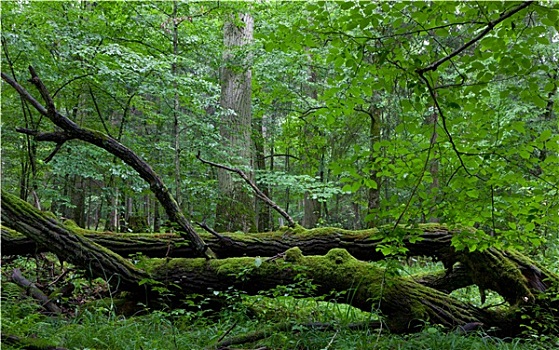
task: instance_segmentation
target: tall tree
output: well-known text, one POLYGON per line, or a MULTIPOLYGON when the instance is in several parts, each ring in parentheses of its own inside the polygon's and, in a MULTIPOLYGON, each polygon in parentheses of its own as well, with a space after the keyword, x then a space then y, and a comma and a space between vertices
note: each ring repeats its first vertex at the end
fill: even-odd
MULTIPOLYGON (((254 157, 251 120, 252 76, 251 68, 252 58, 250 51, 250 45, 253 40, 254 19, 249 13, 242 13, 237 15, 233 15, 225 22, 223 30, 224 44, 223 65, 221 69, 221 103, 222 112, 220 128, 222 143, 230 163, 253 176, 253 161, 254 157)), ((217 203, 216 212, 216 230, 221 231, 241 231, 246 232, 255 230, 255 207, 253 195, 244 187, 243 183, 234 179, 232 174, 222 169, 218 169, 218 176, 219 188, 221 197, 217 203)))

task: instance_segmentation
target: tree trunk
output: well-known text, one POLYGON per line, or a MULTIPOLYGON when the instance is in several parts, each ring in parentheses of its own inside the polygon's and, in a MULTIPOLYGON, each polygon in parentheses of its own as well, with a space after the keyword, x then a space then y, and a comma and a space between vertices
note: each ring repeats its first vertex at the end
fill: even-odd
MULTIPOLYGON (((263 117, 255 118, 253 122, 253 137, 255 148, 255 163, 257 171, 267 171, 266 166, 264 146, 265 141, 263 125, 262 121, 263 117)), ((256 202, 257 222, 257 228, 258 232, 265 232, 271 230, 273 226, 271 220, 271 215, 270 206, 258 201, 256 202)), ((268 197, 270 197, 269 186, 265 185, 262 189, 262 192, 268 197)), ((271 157, 272 162, 273 157, 271 157)))
MULTIPOLYGON (((225 250, 234 251, 236 247, 243 246, 244 254, 253 254, 257 246, 259 255, 284 250, 268 259, 258 258, 260 265, 251 257, 228 259, 147 259, 138 266, 133 266, 118 255, 78 233, 88 231, 65 226, 17 198, 2 191, 2 216, 5 225, 23 233, 39 245, 47 247, 62 258, 84 268, 90 275, 100 277, 113 276, 110 282, 119 284, 121 289, 136 293, 152 291, 142 289, 138 284, 148 278, 169 288, 177 299, 192 293, 206 294, 209 290, 224 291, 233 286, 251 295, 279 285, 290 284, 302 276, 309 279, 316 287, 313 295, 331 295, 335 291, 348 291, 352 297, 343 296, 340 300, 366 311, 377 309, 383 316, 383 320, 392 332, 413 332, 426 321, 450 328, 476 323, 488 328, 495 327, 498 334, 509 336, 518 334, 524 325, 537 328, 537 322, 531 323, 530 317, 536 317, 544 310, 553 310, 559 307, 555 289, 559 281, 559 277, 518 252, 510 251, 505 252, 492 248, 479 252, 454 251, 450 245, 452 237, 473 232, 468 230, 450 231, 441 225, 425 225, 418 229, 400 228, 399 234, 407 233, 411 237, 421 237, 414 244, 408 243, 409 247, 417 247, 413 254, 437 256, 447 267, 447 271, 429 276, 397 276, 373 264, 358 260, 344 248, 330 248, 333 243, 347 248, 357 256, 373 258, 377 247, 390 232, 388 228, 353 232, 329 228, 306 230, 300 227, 273 233, 264 233, 256 236, 237 234, 219 237, 215 244, 225 250), (480 309, 452 298, 447 292, 476 283, 481 290, 490 289, 500 294, 512 307, 494 310, 480 309), (324 256, 305 256, 299 247, 287 248, 295 243, 310 252, 327 251, 324 256)), ((117 241, 118 236, 104 235, 106 239, 117 241)), ((173 240, 168 240, 166 250, 170 250, 173 240)), ((15 233, 4 228, 2 235, 15 233)), ((114 243, 115 251, 119 245, 114 243)))
POLYGON ((370 123, 369 138, 370 147, 369 152, 369 164, 370 168, 369 175, 371 182, 368 186, 367 207, 366 227, 370 228, 378 226, 378 211, 380 207, 380 202, 381 184, 377 174, 377 166, 375 163, 375 155, 374 146, 381 140, 381 119, 382 109, 376 106, 377 103, 380 103, 378 94, 374 94, 374 98, 369 108, 370 123))
MULTIPOLYGON (((254 22, 252 16, 248 14, 240 14, 237 19, 231 19, 224 24, 224 40, 225 50, 223 59, 224 65, 221 71, 221 98, 222 116, 220 129, 223 145, 231 165, 242 170, 252 178, 253 162, 253 146, 251 136, 251 107, 252 77, 250 68, 252 59, 247 47, 253 40, 253 30, 254 22), (235 22, 240 20, 243 24, 239 27, 235 22)), ((255 231, 256 217, 254 196, 244 186, 242 182, 235 181, 230 173, 222 169, 218 169, 218 181, 221 198, 218 202, 216 210, 216 223, 215 227, 217 231, 255 231)))
MULTIPOLYGON (((312 128, 308 123, 304 123, 302 132, 305 145, 301 154, 301 158, 304 171, 320 178, 320 182, 324 180, 323 172, 324 164, 324 150, 321 150, 320 160, 312 159, 318 154, 311 149, 315 146, 308 142, 317 136, 322 137, 321 132, 312 128)), ((301 221, 301 225, 306 228, 315 228, 322 217, 321 208, 321 204, 317 198, 313 198, 309 191, 305 191, 303 199, 303 217, 301 221)), ((304 93, 313 101, 318 100, 318 94, 315 86, 317 83, 317 75, 315 67, 311 66, 309 69, 307 82, 304 86, 304 93)), ((309 57, 313 56, 309 54, 309 57)))
MULTIPOLYGON (((217 237, 208 233, 200 233, 201 237, 220 258, 247 256, 274 256, 294 247, 299 247, 305 255, 325 255, 330 249, 344 247, 356 258, 367 261, 378 261, 384 259, 384 255, 377 249, 383 244, 383 238, 391 231, 392 227, 386 226, 367 230, 353 231, 328 227, 306 230, 301 227, 293 228, 285 228, 278 231, 247 235, 243 233, 222 233, 217 237)), ((187 243, 186 239, 174 234, 137 234, 89 231, 72 226, 71 222, 66 224, 77 234, 81 235, 124 257, 138 253, 151 257, 195 257, 196 253, 187 243)), ((460 234, 459 230, 450 230, 443 226, 423 225, 414 230, 401 228, 398 234, 408 237, 419 237, 419 241, 412 244, 407 239, 405 245, 409 256, 430 256, 451 264, 457 260, 450 244, 453 235, 460 234)), ((48 251, 48 247, 37 246, 33 240, 2 226, 2 255, 31 255, 37 252, 48 251)))
MULTIPOLYGON (((439 189, 439 176, 440 178, 439 169, 440 161, 437 153, 437 149, 434 147, 432 151, 432 156, 429 162, 429 171, 432 178, 432 181, 429 188, 432 198, 432 203, 436 203, 438 202, 437 198, 439 189)), ((438 121, 438 114, 436 110, 435 106, 433 106, 434 112, 425 118, 425 123, 433 127, 431 138, 431 144, 433 145, 437 142, 438 134, 436 129, 438 121)), ((428 215, 426 219, 427 222, 437 223, 441 220, 435 215, 432 214, 436 209, 434 204, 430 206, 428 215)))
POLYGON ((171 72, 173 79, 173 87, 174 91, 173 104, 173 138, 174 160, 174 171, 175 193, 175 198, 179 206, 182 207, 181 182, 181 170, 180 155, 181 151, 180 140, 180 123, 179 119, 180 111, 180 104, 178 92, 179 88, 177 83, 178 79, 178 75, 176 59, 178 58, 179 51, 178 48, 179 43, 178 30, 180 20, 178 17, 178 2, 175 0, 173 3, 173 10, 171 18, 173 25, 172 38, 173 50, 173 56, 175 57, 171 66, 171 72))

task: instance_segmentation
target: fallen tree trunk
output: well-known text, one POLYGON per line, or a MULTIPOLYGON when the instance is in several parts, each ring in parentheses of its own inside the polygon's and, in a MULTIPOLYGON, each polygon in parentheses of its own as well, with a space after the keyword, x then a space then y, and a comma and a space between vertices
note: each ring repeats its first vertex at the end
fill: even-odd
POLYGON ((1 195, 2 200, 1 211, 3 224, 24 234, 35 241, 38 245, 49 247, 49 251, 54 253, 64 260, 82 268, 91 277, 102 277, 118 290, 127 290, 134 293, 140 293, 145 289, 141 287, 138 282, 150 276, 138 269, 127 260, 115 253, 99 245, 84 237, 74 234, 72 230, 62 225, 55 219, 46 215, 15 196, 9 194, 2 190, 1 195))
MULTIPOLYGON (((378 261, 386 258, 378 249, 387 235, 392 233, 392 227, 387 226, 368 230, 352 231, 336 228, 319 228, 307 230, 299 227, 293 229, 286 227, 277 231, 254 234, 234 233, 221 233, 219 237, 206 233, 199 233, 200 236, 220 258, 247 256, 273 256, 297 246, 307 255, 318 255, 327 253, 332 248, 345 248, 357 259, 369 261, 378 261)), ((69 225, 73 231, 123 256, 141 253, 150 257, 196 257, 196 252, 188 245, 188 241, 176 234, 144 234, 101 232, 82 229, 73 225, 69 225)), ((425 224, 415 228, 398 228, 399 232, 404 238, 408 256, 430 256, 450 264, 455 260, 451 242, 453 235, 462 230, 449 228, 442 225, 425 224), (414 243, 409 242, 412 235, 414 243)), ((49 250, 47 247, 36 246, 34 240, 2 226, 1 238, 2 236, 3 255, 26 255, 49 250)))
MULTIPOLYGON (((458 252, 451 257, 462 263, 459 276, 469 278, 483 288, 498 290, 513 307, 494 311, 483 310, 457 300, 447 294, 416 282, 413 278, 396 276, 374 265, 356 259, 345 249, 337 248, 331 249, 323 256, 304 256, 300 248, 290 248, 282 254, 268 259, 251 257, 220 259, 144 259, 139 266, 134 266, 118 255, 82 236, 15 197, 2 192, 2 216, 5 225, 26 235, 41 245, 46 246, 62 258, 82 267, 92 276, 101 277, 113 276, 111 283, 119 280, 120 289, 135 292, 152 293, 147 285, 145 289, 139 285, 148 280, 158 287, 165 286, 177 299, 193 293, 204 294, 228 290, 232 286, 247 293, 252 294, 280 285, 295 283, 303 276, 317 286, 312 295, 336 295, 336 292, 347 291, 349 295, 338 299, 366 311, 375 311, 381 314, 390 330, 394 332, 411 332, 426 321, 450 328, 472 324, 482 324, 486 327, 497 327, 508 335, 519 333, 521 322, 531 322, 520 318, 519 307, 539 307, 557 308, 557 300, 541 298, 557 280, 557 276, 518 253, 489 249, 483 252, 470 253, 458 252), (484 272, 488 278, 482 278, 471 268, 478 268, 486 265, 484 272)), ((311 241, 311 230, 298 229, 284 236, 300 237, 304 241, 311 241)), ((441 275, 438 279, 428 279, 427 284, 437 285, 446 277, 441 275)), ((353 240, 354 244, 365 241, 361 238, 353 240)), ((259 237, 247 235, 257 242, 259 237)), ((346 237, 338 231, 338 237, 346 237)), ((249 247, 251 242, 243 241, 249 247)), ((320 241, 322 236, 314 238, 320 241)))
POLYGON ((502 322, 499 314, 487 312, 461 302, 446 294, 421 285, 409 278, 387 274, 385 270, 355 259, 345 249, 337 248, 330 250, 325 256, 304 256, 299 248, 290 248, 282 258, 265 260, 261 265, 255 264, 255 258, 235 258, 206 261, 202 259, 152 259, 145 262, 140 266, 156 280, 165 284, 175 295, 194 294, 208 294, 208 286, 214 291, 225 291, 232 286, 248 294, 256 294, 263 290, 294 283, 304 275, 316 286, 315 295, 334 295, 338 292, 347 291, 347 294, 333 298, 368 312, 378 311, 382 314, 389 329, 393 332, 407 332, 416 330, 427 321, 451 328, 473 322, 481 322, 485 324, 493 324, 497 318, 502 322))
MULTIPOLYGON (((223 233, 221 239, 205 233, 199 234, 219 257, 260 256, 274 256, 282 253, 291 248, 299 247, 305 255, 322 255, 334 248, 345 247, 351 255, 365 261, 379 261, 385 257, 374 248, 383 242, 378 236, 378 230, 350 231, 339 229, 320 228, 309 230, 299 241, 297 235, 284 236, 285 231, 254 234, 223 233), (253 253, 246 255, 246 250, 253 253)), ((99 232, 77 228, 72 231, 122 256, 131 256, 138 254, 154 258, 178 258, 195 256, 192 249, 183 238, 173 234, 144 234, 99 232)), ((414 244, 407 242, 408 256, 429 256, 437 259, 449 249, 453 231, 441 226, 427 225, 422 228, 421 242, 414 244)), ((453 269, 416 277, 416 282, 447 293, 473 284, 468 270, 462 265, 458 264, 453 269)), ((29 237, 3 226, 1 230, 3 255, 30 255, 48 251, 47 247, 39 246, 29 237)))

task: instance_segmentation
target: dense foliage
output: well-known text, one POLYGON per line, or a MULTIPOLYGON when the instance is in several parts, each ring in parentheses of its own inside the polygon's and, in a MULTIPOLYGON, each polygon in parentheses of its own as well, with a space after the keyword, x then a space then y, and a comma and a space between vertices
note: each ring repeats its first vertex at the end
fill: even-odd
MULTIPOLYGON (((220 228, 272 230, 285 224, 284 219, 253 199, 243 182, 201 162, 200 158, 242 169, 274 201, 305 227, 330 226, 357 229, 375 226, 435 222, 476 227, 479 232, 453 236, 453 246, 474 252, 490 247, 527 249, 552 271, 557 271, 559 244, 559 96, 559 5, 554 2, 358 2, 193 2, 189 1, 137 2, 79 1, 41 2, 18 0, 1 2, 2 74, 12 77, 38 98, 39 94, 29 81, 28 67, 32 65, 52 95, 56 108, 82 127, 101 132, 123 143, 147 161, 163 179, 188 219, 220 228), (226 213, 231 220, 245 216, 239 226, 220 223, 226 213), (245 30, 251 33, 238 42, 227 36, 245 30)), ((366 325, 381 316, 332 302, 326 297, 303 298, 317 286, 305 278, 249 298, 236 289, 216 293, 228 303, 216 313, 204 308, 207 298, 194 294, 185 307, 153 310, 146 303, 136 317, 118 316, 109 283, 83 280, 79 271, 58 266, 53 255, 43 254, 34 261, 18 257, 2 261, 2 333, 40 339, 70 347, 113 348, 166 348, 203 347, 248 332, 261 333, 266 346, 278 348, 372 348, 507 348, 556 348, 557 339, 537 332, 556 328, 556 309, 535 311, 523 334, 541 341, 534 344, 485 338, 469 339, 453 333, 442 339, 442 329, 426 320, 424 333, 414 336, 381 338, 366 325), (52 318, 36 312, 41 306, 25 299, 13 283, 6 283, 7 266, 20 268, 74 319, 52 318), (66 279, 77 290, 69 297, 56 288, 66 279), (72 310, 77 305, 110 296, 89 308, 72 310)), ((118 158, 85 142, 71 141, 58 144, 36 141, 29 132, 58 130, 2 80, 2 188, 46 211, 68 219, 67 226, 128 232, 173 231, 174 227, 146 183, 118 158)), ((387 255, 404 251, 398 230, 383 229, 384 239, 377 249, 387 255)), ((453 295, 474 305, 485 291, 461 289, 453 295)), ((386 260, 386 274, 412 274, 396 260, 386 260)), ((249 270, 238 273, 237 279, 248 278, 249 270)), ((421 267, 435 267, 419 259, 421 267)), ((132 261, 143 261, 140 253, 132 261)), ((257 256, 256 267, 264 260, 257 256)))
MULTIPOLYGON (((252 169, 260 186, 296 219, 309 225, 340 225, 351 229, 386 223, 413 223, 435 221, 476 226, 490 235, 487 239, 461 242, 474 249, 493 244, 537 244, 556 238, 559 222, 557 90, 558 58, 558 11, 556 3, 471 2, 379 2, 241 3, 185 2, 36 2, 8 1, 2 3, 2 70, 25 84, 27 66, 33 65, 55 98, 56 106, 79 124, 106 133, 134 149, 163 176, 192 220, 214 222, 217 198, 217 171, 198 162, 195 153, 220 163, 234 164, 218 131, 225 111, 220 106, 220 72, 224 65, 222 25, 236 13, 251 12, 255 22, 254 43, 233 53, 242 62, 251 56, 253 139, 263 150, 264 167, 252 169)), ((81 226, 116 229, 159 230, 161 211, 145 183, 117 159, 84 143, 68 142, 49 160, 54 144, 39 143, 15 131, 16 127, 49 131, 53 127, 21 101, 13 90, 5 86, 2 93, 2 137, 3 187, 54 212, 74 220, 81 226)), ((277 227, 282 221, 268 213, 269 227, 277 227)))

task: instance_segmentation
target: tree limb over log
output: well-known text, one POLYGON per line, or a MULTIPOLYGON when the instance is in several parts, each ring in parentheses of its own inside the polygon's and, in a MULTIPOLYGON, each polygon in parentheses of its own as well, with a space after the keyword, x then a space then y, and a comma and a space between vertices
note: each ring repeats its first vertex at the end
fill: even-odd
POLYGON ((263 201, 269 206, 275 210, 283 217, 288 221, 288 227, 295 227, 296 224, 292 217, 284 210, 261 191, 256 185, 242 170, 235 168, 230 167, 220 164, 205 160, 200 157, 200 152, 195 157, 203 163, 232 172, 237 173, 253 190, 257 197, 263 201))
POLYGON ((179 233, 185 236, 198 254, 207 258, 216 258, 214 254, 196 232, 182 212, 176 201, 157 173, 152 169, 150 165, 128 148, 113 138, 97 131, 81 127, 71 120, 57 111, 48 91, 32 67, 30 65, 29 70, 32 77, 30 81, 34 84, 47 104, 47 109, 43 106, 22 86, 3 72, 1 74, 2 79, 10 85, 42 115, 64 131, 60 133, 39 133, 35 131, 30 131, 49 141, 58 142, 62 139, 78 139, 92 144, 104 149, 119 158, 138 172, 141 178, 148 182, 151 190, 164 208, 171 221, 176 222, 180 228, 179 233))

